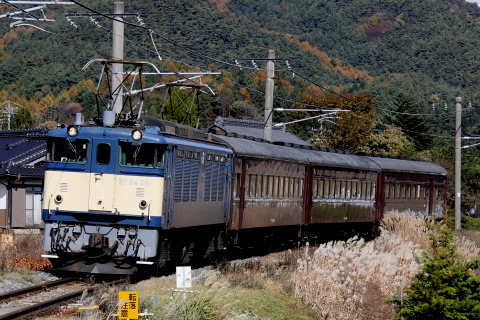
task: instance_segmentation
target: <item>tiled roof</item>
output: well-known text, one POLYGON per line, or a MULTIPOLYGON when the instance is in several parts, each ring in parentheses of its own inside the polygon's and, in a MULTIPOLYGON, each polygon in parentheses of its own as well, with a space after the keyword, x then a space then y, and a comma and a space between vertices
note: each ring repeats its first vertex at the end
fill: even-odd
MULTIPOLYGON (((232 133, 257 138, 263 138, 263 133, 264 123, 260 121, 245 120, 217 117, 213 125, 208 128, 209 131, 214 133, 219 130, 228 133, 232 133)), ((285 130, 285 126, 280 127, 272 127, 272 142, 282 142, 303 145, 310 145, 305 141, 291 133, 290 133, 285 130)))
POLYGON ((0 131, 0 175, 28 176, 31 177, 43 177, 44 173, 44 168, 42 159, 45 157, 46 149, 46 145, 45 136, 49 129, 44 128, 40 129, 33 129, 11 130, 0 131), (30 163, 36 163, 33 165, 30 163))

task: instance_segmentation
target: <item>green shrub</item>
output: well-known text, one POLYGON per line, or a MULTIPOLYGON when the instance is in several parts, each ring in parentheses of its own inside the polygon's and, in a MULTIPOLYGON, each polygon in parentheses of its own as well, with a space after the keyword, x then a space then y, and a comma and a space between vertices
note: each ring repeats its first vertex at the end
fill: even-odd
POLYGON ((469 216, 463 215, 462 216, 462 227, 466 229, 473 230, 480 230, 480 218, 474 218, 469 216))
POLYGON ((479 268, 479 260, 474 260, 466 262, 461 262, 453 242, 453 230, 443 227, 430 238, 431 252, 426 252, 421 260, 423 266, 420 273, 416 275, 411 285, 406 290, 407 296, 403 298, 396 296, 390 301, 398 308, 398 319, 420 319, 424 320, 433 319, 437 320, 446 319, 480 319, 480 278, 472 275, 472 270, 479 268))

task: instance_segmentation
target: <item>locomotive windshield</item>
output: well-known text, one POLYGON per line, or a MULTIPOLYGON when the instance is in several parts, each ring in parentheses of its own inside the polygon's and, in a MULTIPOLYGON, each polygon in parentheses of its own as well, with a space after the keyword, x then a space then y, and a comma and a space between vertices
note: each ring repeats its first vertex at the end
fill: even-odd
POLYGON ((120 164, 124 166, 146 167, 155 168, 164 168, 164 158, 166 147, 165 145, 161 145, 149 143, 143 143, 139 145, 134 145, 129 142, 121 142, 120 145, 121 150, 120 155, 120 164))
POLYGON ((46 160, 56 162, 82 163, 86 163, 89 141, 85 139, 77 139, 74 141, 70 141, 66 138, 56 138, 47 140, 47 151, 46 160))

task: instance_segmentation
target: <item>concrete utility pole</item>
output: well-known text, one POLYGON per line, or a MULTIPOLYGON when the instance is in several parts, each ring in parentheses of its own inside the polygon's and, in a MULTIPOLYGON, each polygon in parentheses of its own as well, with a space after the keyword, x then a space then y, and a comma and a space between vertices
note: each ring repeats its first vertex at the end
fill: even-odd
MULTIPOLYGON (((118 114, 122 111, 123 103, 122 98, 123 90, 122 86, 123 76, 123 64, 112 64, 112 79, 111 88, 113 95, 113 103, 112 110, 116 113, 114 114, 118 114)), ((112 55, 112 59, 124 60, 124 24, 121 22, 113 20, 112 55)), ((124 14, 124 2, 114 2, 114 14, 124 14)), ((119 16, 115 16, 115 19, 122 21, 124 19, 119 16)))
POLYGON ((263 139, 271 142, 272 130, 272 116, 273 104, 274 82, 274 72, 275 72, 274 68, 275 50, 268 50, 268 57, 267 55, 268 60, 266 70, 266 81, 265 104, 265 123, 264 128, 263 139))
POLYGON ((455 230, 461 230, 461 148, 462 150, 461 141, 462 140, 461 133, 461 128, 462 106, 462 98, 457 96, 456 101, 456 123, 455 130, 456 128, 455 143, 455 230))

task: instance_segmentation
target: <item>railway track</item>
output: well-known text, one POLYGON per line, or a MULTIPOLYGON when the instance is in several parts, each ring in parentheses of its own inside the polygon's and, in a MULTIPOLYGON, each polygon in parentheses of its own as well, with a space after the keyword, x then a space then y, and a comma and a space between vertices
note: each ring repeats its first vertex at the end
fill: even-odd
MULTIPOLYGON (((97 285, 86 286, 85 284, 71 285, 79 281, 79 278, 67 278, 21 289, 13 291, 0 295, 0 320, 13 319, 32 319, 41 315, 49 315, 58 311, 63 306, 76 299, 93 292, 97 287, 97 285)), ((119 280, 110 283, 115 285, 119 280)))

